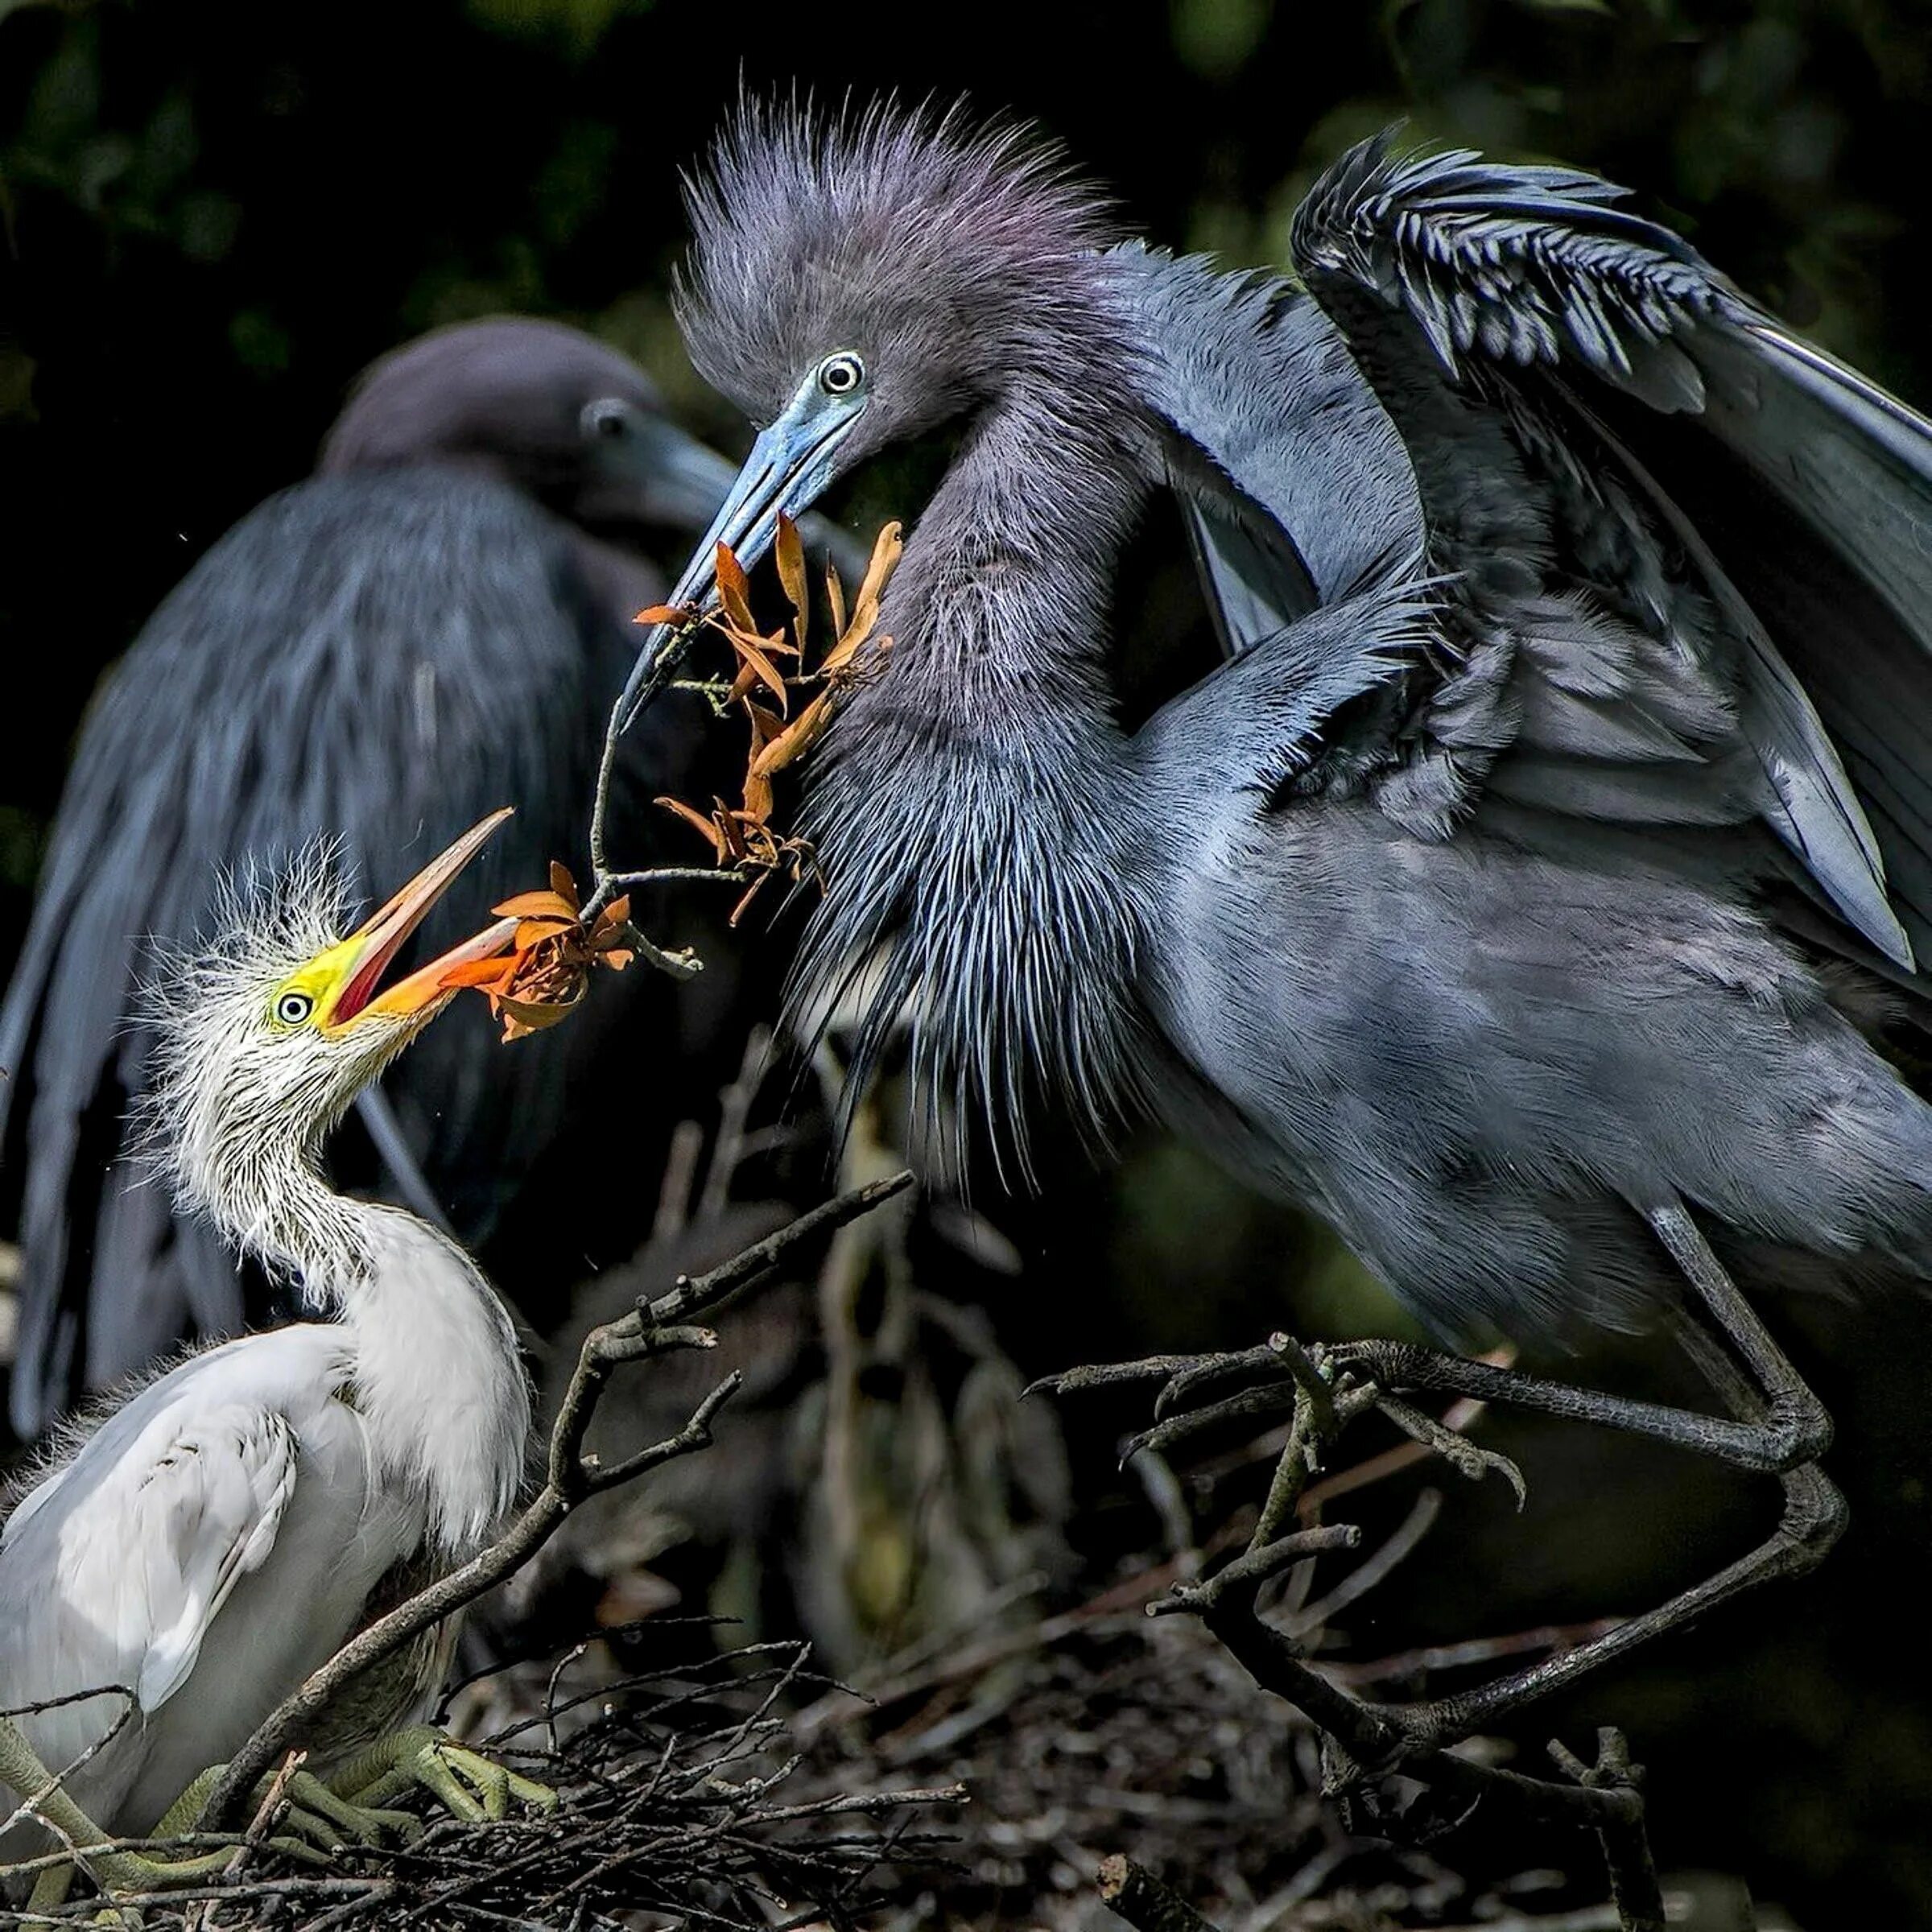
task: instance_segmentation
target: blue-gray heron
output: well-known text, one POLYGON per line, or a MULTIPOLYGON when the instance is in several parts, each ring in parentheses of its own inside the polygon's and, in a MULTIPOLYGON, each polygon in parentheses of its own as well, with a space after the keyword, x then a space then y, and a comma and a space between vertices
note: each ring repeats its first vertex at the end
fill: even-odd
MULTIPOLYGON (((705 526, 731 481, 731 466, 667 421, 644 374, 611 348, 559 324, 502 318, 439 330, 384 357, 367 373, 327 440, 317 476, 270 499, 216 543, 162 605, 113 675, 83 730, 44 866, 34 920, 0 1018, 0 1168, 19 1201, 21 1333, 10 1395, 14 1428, 31 1435, 87 1389, 143 1366, 186 1334, 234 1333, 246 1312, 242 1280, 210 1237, 135 1181, 122 1160, 130 1109, 147 1088, 148 1038, 129 1021, 147 947, 191 939, 213 905, 221 869, 333 832, 353 873, 399 850, 432 850, 505 795, 522 802, 516 827, 457 894, 465 918, 577 851, 589 803, 602 721, 635 650, 630 618, 663 591, 649 550, 705 526)), ((663 1001, 616 1001, 575 1039, 505 1061, 482 1013, 455 1014, 362 1109, 381 1159, 369 1173, 393 1197, 443 1210, 463 1240, 477 1243, 585 1092, 572 1076, 621 1029, 667 1022, 663 1001)), ((627 797, 684 788, 698 767, 695 719, 658 713, 627 751, 617 789, 627 797)))
MULTIPOLYGON (((872 1051, 903 1015, 927 1079, 973 1100, 1023 1160, 1029 1088, 1047 1088, 1096 1137, 1146 1108, 1263 1186, 1320 1212, 1382 1282, 1444 1335, 1625 1323, 1683 1299, 1728 1340, 1690 1344, 1733 1414, 1706 1418, 1379 1344, 1344 1356, 1383 1380, 1533 1401, 1783 1473, 1786 1517, 1759 1551, 1658 1614, 1505 1686, 1542 1688, 1748 1582, 1814 1562, 1843 1514, 1815 1464, 1830 1423, 1732 1282, 1932 1274, 1932 1116, 1880 1049, 1888 1022, 1922 1023, 1914 954, 1932 931, 1932 804, 1922 766, 1932 700, 1932 426, 1759 310, 1687 246, 1587 174, 1358 147, 1317 184, 1293 226, 1299 287, 1117 243, 1100 200, 1022 133, 886 106, 840 116, 748 106, 696 184, 680 317, 696 365, 766 427, 673 601, 708 602, 718 540, 749 561, 832 482, 888 444, 964 418, 958 451, 908 543, 881 619, 897 642, 886 671, 851 696, 807 805, 830 889, 805 943, 805 989, 869 989, 872 1051), (1153 490, 1180 497, 1228 658, 1132 732, 1117 720, 1107 612, 1117 562, 1153 490)), ((691 631, 654 636, 630 682, 638 700, 660 688, 691 631)))
MULTIPOLYGON (((321 1172, 321 1144, 361 1092, 452 999, 451 969, 509 943, 515 922, 502 919, 418 970, 384 984, 406 941, 509 814, 498 812, 468 831, 346 939, 341 877, 326 852, 223 907, 221 931, 151 993, 158 1042, 144 1110, 154 1157, 184 1212, 204 1218, 227 1245, 299 1287, 310 1319, 199 1351, 143 1385, 56 1456, 0 1532, 0 1707, 43 1707, 0 1726, 0 1779, 80 1848, 195 1813, 177 1802, 407 1581, 458 1566, 487 1542, 513 1505, 524 1468, 531 1402, 510 1316, 467 1254, 450 1237, 406 1211, 337 1194, 321 1172)), ((369 1755, 378 1738, 399 1736, 409 1769, 446 1792, 454 1752, 411 1726, 439 1685, 448 1646, 427 1641, 400 1650, 308 1740, 312 1773, 339 1770, 360 1791, 386 1776, 398 1751, 369 1755)), ((106 1852, 88 1861, 110 1888, 194 1875, 208 1860, 163 1864, 106 1852)), ((310 1778, 303 1795, 339 1815, 342 1799, 310 1778)))

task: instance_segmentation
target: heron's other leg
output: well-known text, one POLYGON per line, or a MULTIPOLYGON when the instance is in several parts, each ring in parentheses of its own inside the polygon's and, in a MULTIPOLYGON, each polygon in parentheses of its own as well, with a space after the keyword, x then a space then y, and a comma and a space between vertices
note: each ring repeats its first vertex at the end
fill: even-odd
POLYGON ((1588 1643, 1454 1697, 1415 1705, 1375 1707, 1419 1745, 1439 1745, 1465 1737, 1524 1703, 1550 1693, 1761 1584, 1806 1574, 1820 1563, 1841 1534, 1848 1517, 1844 1501, 1814 1457, 1830 1441, 1830 1418, 1768 1333, 1681 1205, 1650 1217, 1724 1342, 1690 1307, 1681 1313, 1678 1332, 1687 1353, 1740 1427, 1761 1430, 1764 1441, 1787 1452, 1818 1447, 1793 1467, 1772 1463, 1785 1497, 1779 1522, 1762 1543, 1712 1576, 1588 1643), (1748 1379, 1724 1346, 1728 1341, 1750 1372, 1748 1379))
POLYGON ((363 1810, 378 1809, 415 1787, 427 1790, 456 1816, 472 1823, 506 1817, 512 1799, 545 1813, 556 1809, 558 1797, 551 1787, 525 1777, 485 1755, 456 1743, 430 1725, 415 1725, 390 1734, 336 1772, 329 1781, 336 1795, 363 1810))
MULTIPOLYGON (((1716 1416, 1616 1396, 1400 1342, 1375 1340, 1340 1345, 1331 1352, 1336 1364, 1368 1376, 1381 1385, 1449 1393, 1521 1407, 1645 1436, 1753 1472, 1781 1474, 1815 1463, 1831 1445, 1831 1418, 1769 1334, 1681 1202, 1649 1211, 1646 1217, 1711 1319, 1756 1379, 1759 1396, 1748 1401, 1726 1397, 1729 1415, 1716 1416)), ((1699 1360, 1707 1380, 1714 1374, 1707 1356, 1699 1360)))
MULTIPOLYGON (((0 1783, 9 1788, 69 1847, 104 1893, 147 1891, 190 1882, 221 1870, 233 1854, 230 1847, 177 1859, 161 1859, 126 1851, 105 1849, 112 1839, 65 1791, 13 1721, 0 1716, 0 1783)), ((28 1909, 47 1912, 64 1902, 73 1877, 72 1863, 45 1868, 35 1881, 28 1909)))

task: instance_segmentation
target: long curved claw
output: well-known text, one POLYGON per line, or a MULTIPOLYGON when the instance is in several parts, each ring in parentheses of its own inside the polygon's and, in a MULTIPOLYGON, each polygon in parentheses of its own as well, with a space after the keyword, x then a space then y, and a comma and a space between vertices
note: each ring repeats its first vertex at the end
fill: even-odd
POLYGON ((1162 1421, 1205 1389, 1223 1381, 1242 1377, 1275 1381, 1291 1378, 1291 1373, 1273 1348, 1265 1344, 1252 1348, 1205 1357, 1173 1375, 1157 1395, 1154 1411, 1156 1422, 1162 1421))
POLYGON ((1169 1355, 1146 1358, 1132 1362, 1084 1366, 1036 1379, 1022 1391, 1022 1400, 1041 1394, 1059 1398, 1098 1389, 1150 1381, 1166 1381, 1176 1374, 1222 1358, 1200 1355, 1169 1355))
POLYGON ((1278 1382, 1272 1385, 1252 1388, 1222 1400, 1170 1418, 1129 1439, 1122 1446, 1121 1459, 1123 1465, 1137 1455, 1150 1450, 1165 1452, 1191 1438, 1232 1422, 1276 1418, 1293 1410, 1294 1397, 1293 1382, 1278 1382))

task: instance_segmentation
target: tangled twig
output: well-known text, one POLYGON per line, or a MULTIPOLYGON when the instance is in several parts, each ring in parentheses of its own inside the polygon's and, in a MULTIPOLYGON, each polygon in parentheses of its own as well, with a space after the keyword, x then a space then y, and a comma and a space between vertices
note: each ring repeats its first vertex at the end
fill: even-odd
MULTIPOLYGON (((118 1909, 139 1908, 150 1932, 242 1932, 295 1924, 305 1932, 552 1925, 609 1932, 634 1925, 638 1910, 655 1910, 716 1932, 763 1932, 805 1907, 825 1923, 849 1924, 868 1902, 861 1890, 888 1860, 934 1860, 943 1844, 905 1827, 920 1812, 959 1806, 966 1795, 956 1784, 829 1792, 801 1786, 778 1700, 810 1677, 805 1645, 774 1642, 609 1682, 588 1672, 589 1688, 555 1673, 540 1710, 486 1740, 487 1748, 555 1785, 559 1802, 555 1812, 491 1823, 440 1819, 414 1844, 345 1851, 330 1872, 291 1867, 273 1847, 262 1847, 249 1870, 118 1901, 118 1909)), ((101 1906, 87 1899, 28 1916, 21 1922, 52 1926, 88 1923, 101 1906)))
MULTIPOLYGON (((1260 1593, 1273 1579, 1323 1551, 1355 1546, 1352 1525, 1317 1525, 1302 1507, 1328 1449, 1354 1420, 1377 1410, 1419 1446, 1473 1480, 1496 1471, 1522 1496, 1521 1472, 1367 1379, 1278 1333, 1261 1347, 1224 1356, 1171 1356, 1077 1368, 1037 1385, 1059 1393, 1150 1382, 1158 1385, 1154 1425, 1127 1443, 1126 1454, 1162 1453, 1221 1425, 1290 1412, 1268 1495, 1244 1549, 1208 1576, 1177 1581, 1148 1611, 1195 1616, 1262 1689, 1290 1701, 1326 1735, 1325 1786, 1335 1795, 1362 1790, 1396 1770, 1432 1788, 1465 1814, 1485 1798, 1503 1801, 1528 1822, 1585 1827, 1595 1833, 1604 1854, 1612 1901, 1624 1932, 1663 1932, 1664 1905, 1645 1829, 1641 1777, 1620 1734, 1605 1728, 1593 1766, 1553 1746, 1561 1782, 1477 1763, 1405 1727, 1403 1707, 1364 1702, 1311 1662, 1297 1635, 1260 1613, 1260 1593), (1186 1405, 1232 1382, 1235 1390, 1191 1408, 1186 1405)), ((1407 1526, 1367 1563, 1367 1587, 1412 1545, 1417 1533, 1407 1526)), ((1353 1579, 1331 1593, 1331 1600, 1353 1593, 1353 1579)))

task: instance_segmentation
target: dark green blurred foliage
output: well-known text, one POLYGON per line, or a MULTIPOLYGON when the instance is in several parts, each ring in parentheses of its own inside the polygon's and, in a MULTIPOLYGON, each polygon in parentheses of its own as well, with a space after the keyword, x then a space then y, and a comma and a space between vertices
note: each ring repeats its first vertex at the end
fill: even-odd
MULTIPOLYGON (((745 431, 684 365, 666 291, 683 227, 675 179, 745 80, 973 97, 1040 120, 1117 192, 1132 227, 1244 263, 1279 261, 1293 205, 1320 166, 1349 141, 1403 117, 1418 136, 1592 166, 1631 186, 1752 292, 1916 402, 1932 403, 1926 245, 1932 10, 1921 0, 984 0, 947 10, 849 3, 770 9, 667 0, 416 0, 411 6, 0 2, 0 621, 10 699, 0 794, 0 960, 12 956, 74 728, 96 679, 192 559, 262 496, 303 473, 353 372, 387 345, 436 323, 511 308, 580 320, 638 354, 692 423, 736 448, 745 431)), ((1932 1338, 1925 1306, 1782 1311, 1843 1431, 1835 1466, 1853 1492, 1854 1535, 1820 1577, 1732 1616, 1553 1712, 1569 1728, 1625 1720, 1651 1763, 1662 1856, 1744 1872, 1810 1929, 1932 1923, 1932 1686, 1918 1570, 1932 1534, 1932 1454, 1921 1395, 1932 1338)), ((1245 1343, 1287 1318, 1319 1334, 1400 1319, 1318 1229, 1248 1198, 1192 1155, 1150 1141, 1113 1179, 1074 1171, 1001 1216, 1028 1253, 1027 1327, 1006 1339, 1032 1369, 1130 1349, 1245 1343)), ((1374 1645, 1642 1606, 1668 1580, 1689 1580, 1731 1505, 1763 1511, 1762 1496, 1605 1439, 1513 1424, 1497 1430, 1532 1470, 1531 1510, 1518 1520, 1492 1495, 1453 1498, 1445 1529, 1370 1609, 1359 1635, 1374 1645)), ((914 509, 923 467, 913 460, 854 492, 865 518, 914 509)), ((1570 1370, 1655 1388, 1655 1353, 1636 1347, 1579 1360, 1570 1370)))

